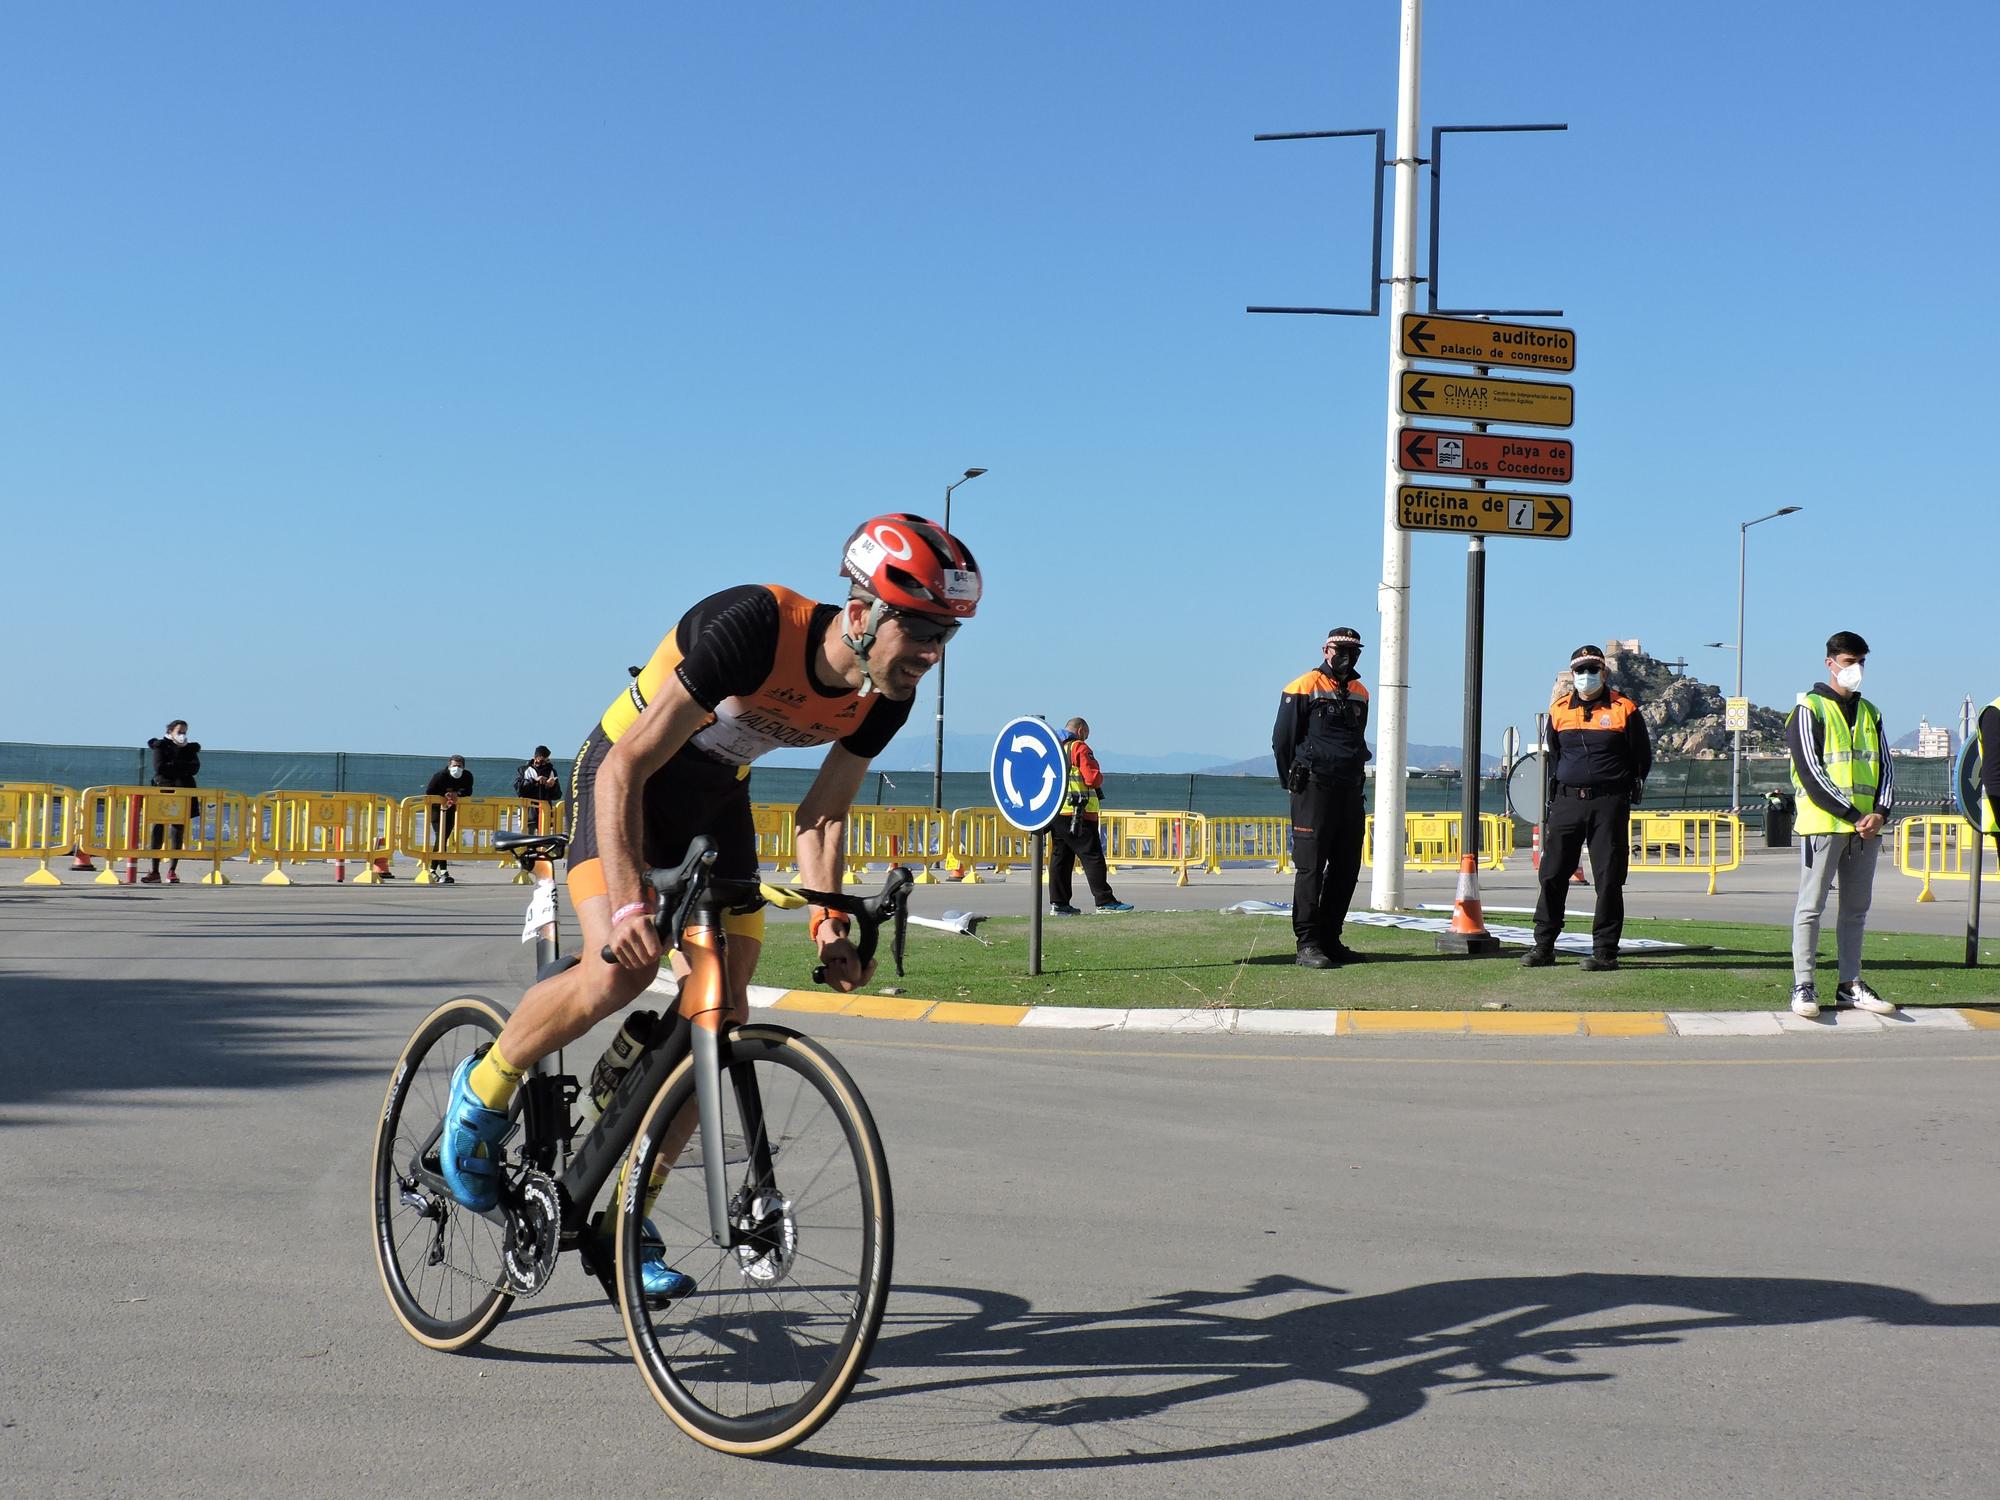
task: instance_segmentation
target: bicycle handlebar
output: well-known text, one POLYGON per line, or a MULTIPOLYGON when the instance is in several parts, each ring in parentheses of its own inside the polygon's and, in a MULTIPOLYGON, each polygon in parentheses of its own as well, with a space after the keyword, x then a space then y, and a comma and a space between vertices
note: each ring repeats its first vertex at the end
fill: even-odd
MULTIPOLYGON (((752 912, 767 903, 759 881, 722 878, 710 873, 718 854, 712 839, 705 835, 695 838, 679 868, 646 871, 645 882, 658 894, 658 906, 650 919, 665 944, 683 928, 696 906, 706 900, 733 912, 752 912)), ((893 866, 881 890, 868 897, 800 889, 796 893, 810 903, 850 915, 860 927, 855 946, 864 970, 877 950, 882 925, 892 924, 892 951, 898 976, 903 976, 908 896, 915 879, 908 867, 893 866)), ((813 982, 825 983, 825 965, 815 965, 813 982)), ((617 962, 608 944, 599 953, 604 962, 617 962)))

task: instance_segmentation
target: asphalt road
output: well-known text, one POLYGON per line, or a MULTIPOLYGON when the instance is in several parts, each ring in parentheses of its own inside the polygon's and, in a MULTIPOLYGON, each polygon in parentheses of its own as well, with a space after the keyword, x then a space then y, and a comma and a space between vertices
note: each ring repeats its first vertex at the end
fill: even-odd
POLYGON ((899 1211, 895 1294, 868 1381, 807 1448, 758 1468, 699 1449, 660 1415, 628 1361, 616 1315, 572 1267, 470 1357, 422 1350, 391 1319, 371 1258, 365 1205, 369 1146, 389 1063, 418 1016, 449 993, 519 991, 519 891, 482 881, 451 887, 0 890, 0 1164, 0 1495, 341 1496, 744 1492, 762 1482, 800 1495, 1991 1496, 2000 1456, 1989 1396, 2000 1380, 1999 1188, 2000 1032, 1907 1033, 1750 1039, 1296 1038, 1097 1036, 808 1018, 856 1073, 887 1137, 899 1211))

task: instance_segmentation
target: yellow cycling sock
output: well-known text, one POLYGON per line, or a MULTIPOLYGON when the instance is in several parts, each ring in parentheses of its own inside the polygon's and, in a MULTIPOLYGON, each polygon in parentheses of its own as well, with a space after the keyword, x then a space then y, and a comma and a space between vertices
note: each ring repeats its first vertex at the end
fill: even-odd
POLYGON ((470 1089, 488 1109, 503 1110, 508 1107, 524 1074, 524 1070, 514 1067, 505 1060, 496 1044, 488 1049, 485 1055, 475 1066, 468 1079, 470 1089))

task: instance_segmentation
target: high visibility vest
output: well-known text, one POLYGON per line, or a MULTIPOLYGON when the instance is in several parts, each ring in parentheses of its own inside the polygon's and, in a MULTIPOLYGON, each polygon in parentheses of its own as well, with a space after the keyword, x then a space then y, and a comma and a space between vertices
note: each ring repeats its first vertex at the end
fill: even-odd
MULTIPOLYGON (((1810 693, 1799 695, 1800 710, 1816 713, 1823 727, 1823 763, 1829 780, 1863 816, 1873 812, 1881 778, 1883 750, 1880 711, 1866 699, 1858 699, 1854 724, 1851 730, 1839 706, 1821 695, 1810 693)), ((1834 816, 1810 800, 1794 766, 1791 775, 1797 806, 1795 830, 1800 835, 1852 833, 1855 825, 1834 816)))
POLYGON ((1066 748, 1067 771, 1063 809, 1073 811, 1080 808, 1087 817, 1097 817, 1100 810, 1099 795, 1085 784, 1080 765, 1078 752, 1085 742, 1080 740, 1071 740, 1066 748))
MULTIPOLYGON (((1991 799, 1982 794, 1975 793, 1980 807, 1980 825, 1983 833, 1990 834, 2000 831, 2000 821, 1996 821, 1996 813, 1991 799)), ((1984 745, 1980 743, 1976 724, 1974 730, 1974 743, 1980 746, 1973 759, 1973 775, 1976 787, 1982 776, 1984 745)), ((2000 696, 1987 706, 2000 711, 2000 696)))

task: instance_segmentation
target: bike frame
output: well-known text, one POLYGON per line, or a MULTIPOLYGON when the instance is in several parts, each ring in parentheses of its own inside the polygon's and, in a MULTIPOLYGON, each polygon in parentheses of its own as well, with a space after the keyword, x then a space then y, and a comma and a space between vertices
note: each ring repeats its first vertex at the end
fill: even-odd
MULTIPOLYGON (((725 906, 740 903, 754 882, 717 882, 710 874, 715 856, 712 843, 702 839, 682 871, 695 882, 671 918, 679 923, 679 946, 690 972, 680 986, 673 1024, 634 1060, 590 1131, 578 1143, 571 1111, 581 1091, 577 1078, 564 1072, 560 1050, 524 1079, 517 1097, 523 1125, 522 1160, 556 1179, 563 1207, 558 1245, 572 1249, 580 1238, 588 1212, 632 1145, 643 1111, 683 1060, 691 1056, 712 1242, 727 1250, 743 1242, 730 1218, 722 1114, 721 1043, 730 1013, 747 1013, 747 994, 732 991, 726 960, 725 906)), ((759 1193, 773 1182, 773 1158, 755 1078, 746 1070, 731 1078, 759 1193)), ((552 866, 541 850, 524 846, 519 862, 552 888, 548 918, 536 931, 538 978, 579 961, 560 957, 552 866)), ((424 1167, 442 1134, 441 1124, 419 1148, 409 1170, 436 1193, 448 1193, 441 1175, 424 1167)), ((498 1205, 481 1216, 504 1227, 519 1201, 511 1185, 503 1182, 498 1205)), ((883 894, 908 890, 910 873, 900 867, 883 894)), ((643 1193, 636 1180, 627 1184, 627 1193, 643 1193)), ((815 898, 851 907, 836 896, 815 898)), ((896 952, 901 969, 900 924, 896 952)))

